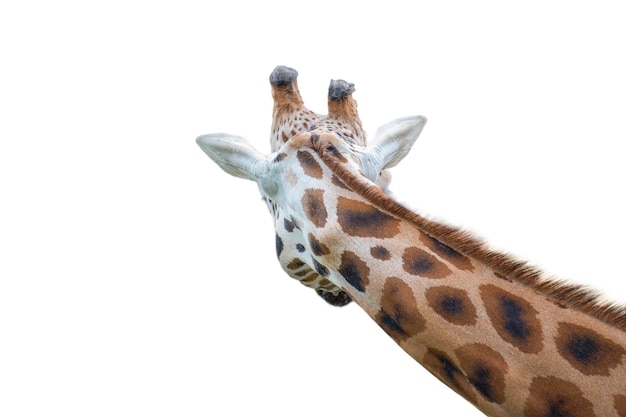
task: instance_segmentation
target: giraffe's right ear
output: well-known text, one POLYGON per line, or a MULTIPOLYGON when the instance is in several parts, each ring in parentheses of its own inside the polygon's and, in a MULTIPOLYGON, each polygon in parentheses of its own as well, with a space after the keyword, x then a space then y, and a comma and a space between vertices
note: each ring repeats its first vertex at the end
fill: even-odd
POLYGON ((380 157, 381 169, 387 169, 396 165, 407 155, 423 129, 427 120, 424 116, 410 116, 396 119, 378 128, 371 145, 367 146, 368 150, 380 157))
POLYGON ((268 167, 268 162, 266 157, 261 153, 252 147, 250 143, 243 137, 220 133, 209 134, 198 137, 196 141, 200 148, 226 172, 234 176, 258 182, 261 178, 265 177, 268 167))
MULTIPOLYGON (((376 183, 379 183, 379 177, 383 171, 396 165, 408 154, 411 148, 419 136, 426 122, 425 116, 410 116, 396 119, 378 128, 373 140, 363 151, 356 154, 361 161, 361 167, 364 174, 367 178, 376 183)), ((383 189, 384 185, 380 184, 383 189)), ((388 182, 389 178, 385 180, 388 182)))

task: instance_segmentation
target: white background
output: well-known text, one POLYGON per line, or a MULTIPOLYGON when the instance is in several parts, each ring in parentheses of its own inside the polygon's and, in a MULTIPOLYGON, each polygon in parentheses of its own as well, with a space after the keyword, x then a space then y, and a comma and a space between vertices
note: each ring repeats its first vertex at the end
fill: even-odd
POLYGON ((594 286, 614 301, 626 302, 624 262, 624 142, 626 138, 626 16, 623 2, 520 2, 518 7, 495 2, 384 2, 366 6, 343 3, 218 3, 110 2, 2 2, 0 15, 0 416, 474 416, 480 413, 409 359, 357 306, 335 309, 285 275, 276 261, 271 220, 254 184, 227 176, 202 153, 193 140, 200 134, 221 131, 246 136, 260 149, 268 152, 272 105, 268 77, 276 64, 297 68, 301 92, 309 108, 325 114, 327 85, 332 77, 355 82, 361 117, 371 135, 379 125, 404 115, 423 114, 430 120, 409 157, 394 172, 392 187, 399 199, 420 212, 475 231, 492 244, 563 278, 594 286))

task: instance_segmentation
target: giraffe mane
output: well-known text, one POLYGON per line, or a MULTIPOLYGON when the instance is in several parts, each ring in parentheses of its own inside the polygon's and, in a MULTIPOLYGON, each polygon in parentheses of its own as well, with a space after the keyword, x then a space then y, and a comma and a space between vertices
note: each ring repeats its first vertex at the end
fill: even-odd
POLYGON ((571 284, 559 279, 548 277, 539 269, 509 255, 489 248, 487 244, 467 231, 431 220, 421 216, 389 197, 377 186, 353 172, 345 166, 345 161, 330 140, 311 141, 312 147, 321 159, 336 176, 353 191, 381 209, 414 225, 421 231, 440 241, 453 249, 490 267, 499 278, 513 282, 518 282, 543 294, 553 302, 563 308, 569 308, 579 311, 626 332, 626 306, 602 300, 599 293, 595 290, 582 285, 571 284))

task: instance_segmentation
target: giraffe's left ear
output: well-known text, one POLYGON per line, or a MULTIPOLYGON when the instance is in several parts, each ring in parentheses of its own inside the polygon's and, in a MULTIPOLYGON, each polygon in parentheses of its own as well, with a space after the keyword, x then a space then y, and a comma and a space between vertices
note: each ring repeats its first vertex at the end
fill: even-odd
POLYGON ((248 141, 242 137, 220 133, 215 134, 209 134, 198 137, 196 141, 200 148, 226 172, 234 176, 250 180, 257 182, 266 175, 268 167, 268 162, 266 157, 261 153, 252 147, 248 141))
POLYGON ((398 164, 409 152, 411 148, 419 136, 426 122, 425 116, 410 116, 396 119, 382 126, 378 129, 372 142, 368 144, 364 151, 360 153, 361 164, 365 175, 371 180, 376 182, 381 171, 392 167, 398 164))

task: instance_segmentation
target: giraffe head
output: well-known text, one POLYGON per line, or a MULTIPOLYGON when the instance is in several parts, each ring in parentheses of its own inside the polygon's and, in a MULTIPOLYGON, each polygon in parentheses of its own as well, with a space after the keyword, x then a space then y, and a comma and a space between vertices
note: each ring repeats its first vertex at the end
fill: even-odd
MULTIPOLYGON (((409 152, 427 122, 423 116, 403 117, 381 126, 376 132, 372 141, 368 144, 358 116, 356 102, 352 96, 354 85, 342 80, 331 80, 328 93, 328 115, 319 115, 305 108, 297 87, 297 71, 280 65, 271 73, 270 80, 274 100, 273 123, 270 141, 272 153, 267 156, 257 150, 243 137, 220 133, 200 136, 196 140, 201 149, 226 172, 237 177, 255 181, 274 218, 276 233, 276 251, 282 267, 291 276, 305 285, 316 289, 319 295, 332 305, 345 305, 351 300, 314 260, 314 255, 322 249, 310 238, 305 221, 311 219, 310 207, 315 207, 317 193, 343 185, 339 179, 324 171, 324 165, 316 160, 320 157, 313 151, 323 146, 326 152, 331 152, 355 173, 386 191, 390 181, 390 175, 387 170, 398 164, 409 152)), ((320 217, 312 222, 326 222, 320 217)))

